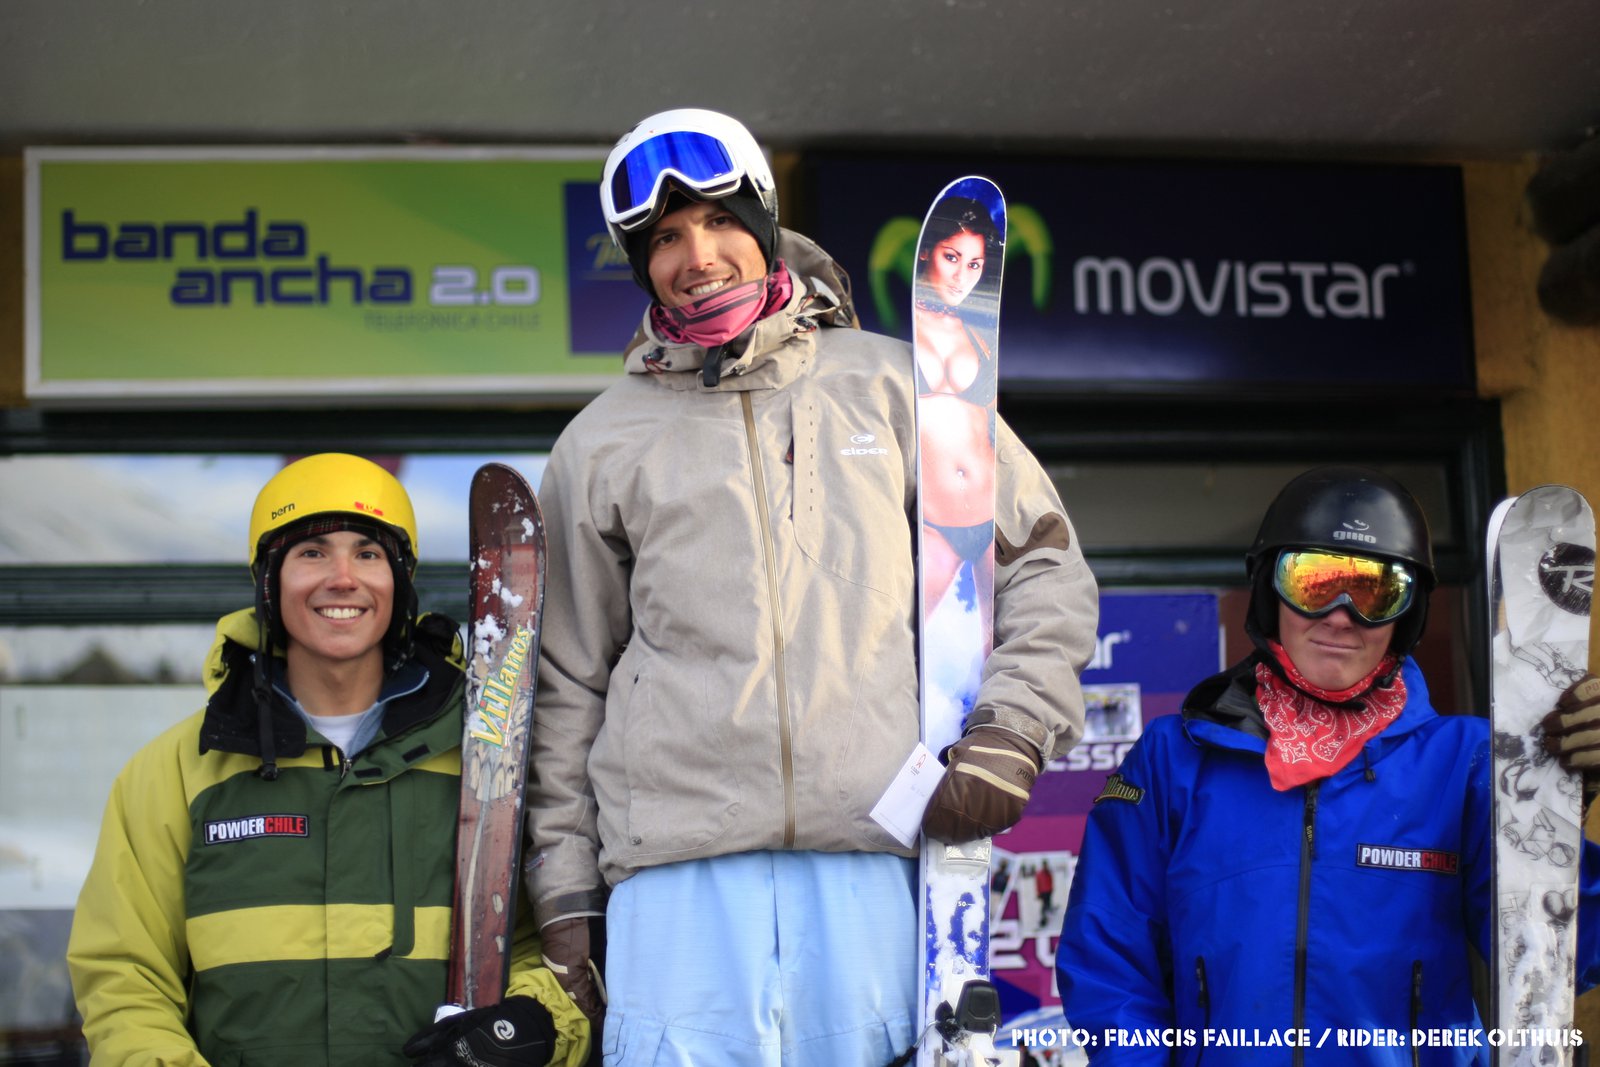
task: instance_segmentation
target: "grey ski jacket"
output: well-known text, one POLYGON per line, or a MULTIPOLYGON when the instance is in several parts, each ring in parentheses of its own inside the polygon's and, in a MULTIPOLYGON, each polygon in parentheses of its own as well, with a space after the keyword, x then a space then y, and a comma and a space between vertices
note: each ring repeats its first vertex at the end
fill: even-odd
MULTIPOLYGON (((604 890, 643 867, 752 850, 886 851, 910 855, 868 815, 918 740, 913 539, 916 482, 912 366, 908 344, 857 329, 846 276, 818 246, 784 230, 777 250, 796 281, 790 304, 758 323, 743 354, 725 361, 716 387, 702 384, 703 349, 660 342, 644 324, 626 355, 627 375, 579 413, 554 446, 540 490, 550 550, 527 811, 531 838, 526 878, 541 921, 602 909, 604 890)), ((969 725, 997 719, 1026 729, 1054 756, 1080 738, 1084 711, 1077 677, 1094 648, 1098 593, 1059 498, 1038 463, 1002 422, 998 427, 995 645, 969 725)))

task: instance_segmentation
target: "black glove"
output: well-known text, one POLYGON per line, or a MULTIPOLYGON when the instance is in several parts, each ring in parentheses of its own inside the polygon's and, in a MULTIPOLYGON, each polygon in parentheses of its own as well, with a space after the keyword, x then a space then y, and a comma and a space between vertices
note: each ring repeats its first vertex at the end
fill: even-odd
POLYGON ((1043 761, 1037 748, 1019 734, 1002 727, 986 725, 974 727, 945 753, 947 769, 923 815, 922 830, 928 837, 950 844, 961 844, 991 836, 1011 827, 1020 819, 1043 761))
POLYGON ((1556 708, 1542 720, 1545 747, 1567 772, 1583 774, 1584 815, 1600 789, 1600 677, 1592 673, 1587 673, 1559 696, 1556 708))
POLYGON ((603 949, 604 928, 602 916, 577 915, 560 918, 550 922, 541 929, 542 954, 546 965, 590 1022, 598 1040, 605 1009, 605 995, 598 968, 594 961, 597 951, 603 949), (591 918, 595 921, 596 929, 591 929, 591 918))
POLYGON ((530 996, 512 996, 495 1005, 458 1013, 435 1023, 412 1036, 402 1048, 403 1055, 416 1061, 418 1067, 481 1067, 543 1067, 548 1064, 555 1045, 556 1033, 551 1015, 542 1004, 530 996))

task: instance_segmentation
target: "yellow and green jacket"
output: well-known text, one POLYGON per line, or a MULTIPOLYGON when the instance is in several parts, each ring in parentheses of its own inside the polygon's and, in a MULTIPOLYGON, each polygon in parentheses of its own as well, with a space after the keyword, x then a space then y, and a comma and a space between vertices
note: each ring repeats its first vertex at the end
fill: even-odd
MULTIPOLYGON (((94 861, 77 905, 67 959, 94 1065, 322 1065, 407 1064, 399 1049, 408 1036, 430 1023, 445 994, 452 907, 464 677, 454 623, 429 616, 418 621, 415 658, 428 672, 420 687, 389 700, 378 740, 349 758, 314 732, 278 695, 273 695, 271 731, 280 776, 273 782, 259 776, 262 733, 252 690, 251 661, 259 631, 252 611, 224 617, 207 666, 208 707, 156 738, 133 758, 112 786, 94 861)), ((577 1067, 588 1055, 588 1024, 542 963, 530 909, 522 907, 508 993, 534 996, 552 1012, 559 1035, 553 1063, 577 1067)))

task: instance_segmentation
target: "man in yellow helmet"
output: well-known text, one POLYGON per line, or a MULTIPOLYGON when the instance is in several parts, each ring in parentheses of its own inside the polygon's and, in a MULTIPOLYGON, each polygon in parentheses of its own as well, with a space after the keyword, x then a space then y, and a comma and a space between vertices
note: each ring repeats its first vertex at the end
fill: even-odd
POLYGON ((294 1063, 298 1065, 487 1063, 499 1066, 583 1063, 588 1047, 588 1025, 543 964, 529 922, 519 934, 505 1001, 429 1026, 445 996, 459 784, 464 674, 457 624, 439 615, 415 617, 416 523, 407 493, 390 473, 360 457, 324 453, 293 462, 267 483, 255 503, 249 538, 256 607, 223 617, 205 669, 210 698, 205 709, 163 734, 135 756, 114 783, 93 865, 77 908, 67 957, 94 1064, 294 1063))

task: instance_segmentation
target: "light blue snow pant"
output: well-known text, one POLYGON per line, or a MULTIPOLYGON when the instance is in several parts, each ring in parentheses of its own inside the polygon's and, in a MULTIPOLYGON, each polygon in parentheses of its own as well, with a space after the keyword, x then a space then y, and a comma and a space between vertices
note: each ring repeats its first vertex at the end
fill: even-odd
POLYGON ((646 868, 614 888, 608 907, 607 983, 610 997, 604 1032, 605 1067, 880 1067, 910 1046, 915 1018, 921 940, 916 932, 916 861, 882 853, 752 852, 646 868))

